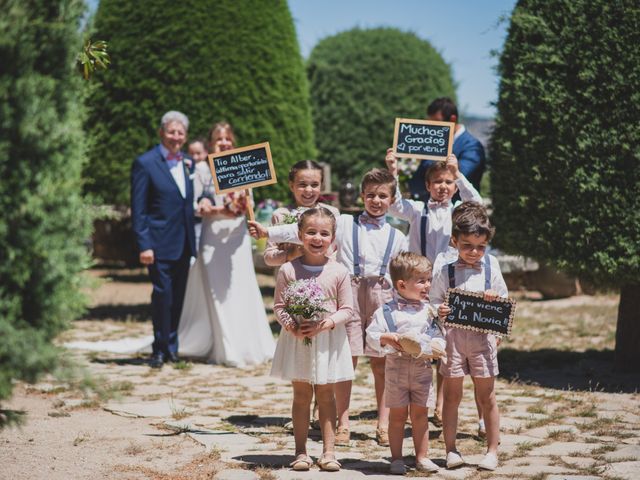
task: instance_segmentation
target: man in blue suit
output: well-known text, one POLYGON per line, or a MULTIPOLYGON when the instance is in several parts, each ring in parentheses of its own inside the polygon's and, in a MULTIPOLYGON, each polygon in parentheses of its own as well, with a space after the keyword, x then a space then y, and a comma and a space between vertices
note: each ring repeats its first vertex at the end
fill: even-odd
MULTIPOLYGON (((480 192, 480 183, 485 167, 486 158, 484 148, 479 140, 468 132, 462 124, 458 123, 458 109, 452 100, 446 97, 442 97, 431 102, 427 109, 427 116, 428 120, 443 121, 455 123, 454 138, 452 149, 458 160, 459 170, 472 184, 480 192)), ((428 195, 425 188, 424 174, 433 161, 429 160, 423 160, 409 182, 409 187, 412 197, 426 201, 428 195)))
POLYGON ((161 368, 165 361, 178 362, 178 344, 177 331, 184 298, 186 284, 191 257, 196 255, 194 226, 193 187, 181 148, 186 142, 189 122, 187 117, 180 112, 170 111, 163 115, 159 132, 161 143, 138 157, 133 164, 131 174, 131 200, 132 222, 141 264, 147 266, 153 289, 151 301, 154 333, 153 352, 150 363, 152 368, 161 368))

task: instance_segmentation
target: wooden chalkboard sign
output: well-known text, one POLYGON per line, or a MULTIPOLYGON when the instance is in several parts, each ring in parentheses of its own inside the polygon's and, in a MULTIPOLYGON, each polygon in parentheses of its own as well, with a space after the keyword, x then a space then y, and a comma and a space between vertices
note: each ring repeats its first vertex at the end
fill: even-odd
POLYGON ((486 333, 498 334, 506 336, 510 335, 516 307, 516 300, 500 298, 494 301, 488 302, 483 299, 483 293, 471 292, 458 289, 449 289, 447 293, 447 302, 452 311, 444 321, 445 326, 466 329, 486 333))
POLYGON ((454 131, 455 124, 451 122, 446 122, 400 118, 396 118, 393 148, 396 156, 403 158, 412 158, 427 159, 445 161, 452 151, 454 131))
POLYGON ((216 193, 219 194, 242 190, 276 183, 277 181, 271 155, 269 142, 262 143, 208 155, 209 162, 213 178, 216 193))

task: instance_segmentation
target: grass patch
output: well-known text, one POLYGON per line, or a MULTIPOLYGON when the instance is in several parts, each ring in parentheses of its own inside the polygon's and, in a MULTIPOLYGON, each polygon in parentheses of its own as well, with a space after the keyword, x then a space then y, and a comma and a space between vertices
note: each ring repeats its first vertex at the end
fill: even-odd
POLYGON ((547 438, 556 441, 560 441, 571 442, 576 440, 576 436, 572 431, 559 429, 557 430, 550 430, 547 435, 547 438))
POLYGON ((172 367, 176 370, 183 371, 187 372, 193 368, 193 364, 191 362, 183 361, 185 360, 180 360, 180 361, 173 363, 172 362, 172 367))

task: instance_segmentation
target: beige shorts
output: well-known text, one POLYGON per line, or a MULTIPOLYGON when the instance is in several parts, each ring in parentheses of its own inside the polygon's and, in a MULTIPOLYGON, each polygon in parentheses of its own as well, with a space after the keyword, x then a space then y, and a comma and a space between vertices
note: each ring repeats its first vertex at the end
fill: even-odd
POLYGON ((482 378, 495 377, 499 374, 496 339, 495 335, 449 327, 446 333, 446 346, 447 360, 440 362, 440 373, 445 377, 462 377, 468 374, 474 377, 482 378))
POLYGON ((417 359, 407 356, 388 355, 386 359, 385 368, 385 396, 386 406, 390 408, 400 408, 412 404, 428 408, 435 408, 435 399, 432 368, 430 361, 417 359))
POLYGON ((381 306, 393 298, 391 285, 385 280, 380 281, 377 276, 376 277, 362 278, 358 280, 352 279, 352 287, 354 303, 354 313, 351 319, 346 324, 347 335, 349 340, 352 356, 357 356, 364 355, 378 357, 383 356, 366 345, 366 329, 372 321, 372 317, 375 311, 381 306))

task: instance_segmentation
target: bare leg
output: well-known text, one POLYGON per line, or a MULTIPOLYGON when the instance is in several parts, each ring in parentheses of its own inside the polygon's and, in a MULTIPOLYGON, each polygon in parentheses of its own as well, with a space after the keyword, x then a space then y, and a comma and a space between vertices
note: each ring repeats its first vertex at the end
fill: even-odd
MULTIPOLYGON (((338 427, 344 427, 348 429, 350 427, 349 416, 350 399, 352 387, 352 382, 350 379, 349 381, 339 382, 335 384, 335 395, 337 414, 338 427)), ((352 359, 354 371, 357 365, 358 357, 353 355, 352 359)))
POLYGON ((478 400, 481 406, 487 434, 487 452, 497 454, 499 442, 499 411, 495 394, 495 377, 482 378, 476 377, 472 377, 477 395, 478 400))
POLYGON ((324 385, 315 385, 316 400, 319 408, 319 418, 321 429, 323 444, 323 454, 334 454, 335 450, 336 412, 336 404, 334 390, 334 384, 328 384, 324 385))
POLYGON ((446 452, 456 451, 456 440, 458 417, 458 408, 461 401, 464 377, 455 377, 451 378, 444 378, 443 387, 443 396, 444 400, 443 407, 443 430, 446 452))
POLYGON ((408 407, 389 408, 389 422, 388 426, 389 442, 391 452, 392 460, 403 459, 402 450, 405 424, 408 413, 408 407))
POLYGON ((418 463, 422 460, 428 458, 428 443, 429 439, 428 432, 428 408, 412 404, 409 407, 412 426, 412 435, 414 443, 414 447, 416 456, 416 463, 418 463))
POLYGON ((436 366, 436 404, 434 412, 434 416, 438 418, 438 419, 442 419, 443 399, 443 377, 439 371, 441 360, 438 360, 436 366))
POLYGON ((296 382, 292 382, 293 392, 292 417, 296 451, 296 456, 302 454, 306 454, 306 444, 309 426, 310 406, 313 395, 313 388, 311 384, 304 382, 296 382))
POLYGON ((378 428, 388 429, 389 421, 389 410, 386 406, 384 395, 385 373, 385 357, 370 357, 370 363, 374 378, 374 382, 378 412, 378 428))

